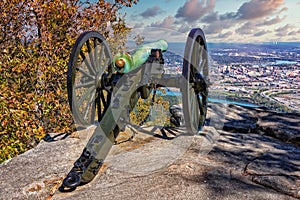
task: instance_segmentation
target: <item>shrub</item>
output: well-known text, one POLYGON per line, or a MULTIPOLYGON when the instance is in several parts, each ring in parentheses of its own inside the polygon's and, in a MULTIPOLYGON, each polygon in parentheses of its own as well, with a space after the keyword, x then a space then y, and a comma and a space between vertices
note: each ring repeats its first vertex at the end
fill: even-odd
MULTIPOLYGON (((107 38, 123 33, 127 33, 129 29, 122 18, 117 16, 118 10, 124 6, 130 6, 138 2, 134 0, 126 0, 106 1, 100 0, 94 3, 80 0, 9 0, 0 1, 0 99, 0 163, 31 148, 44 137, 46 133, 55 132, 61 132, 68 133, 73 131, 72 118, 67 101, 66 76, 68 58, 72 47, 79 34, 88 30, 96 30, 102 33, 107 38)), ((118 40, 122 46, 123 40, 118 40)))

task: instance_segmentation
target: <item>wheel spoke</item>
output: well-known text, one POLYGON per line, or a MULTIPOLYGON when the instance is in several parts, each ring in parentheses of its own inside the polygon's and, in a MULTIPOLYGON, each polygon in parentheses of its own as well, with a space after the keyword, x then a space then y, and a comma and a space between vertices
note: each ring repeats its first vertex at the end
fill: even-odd
POLYGON ((104 55, 105 51, 104 53, 105 48, 104 50, 103 45, 100 45, 100 49, 99 62, 99 67, 101 71, 105 66, 103 62, 104 62, 104 55), (103 63, 104 66, 102 66, 103 63))
POLYGON ((199 128, 198 122, 199 120, 199 111, 198 109, 200 108, 197 108, 197 95, 192 92, 193 96, 192 98, 193 98, 192 115, 194 126, 195 130, 198 130, 199 128))
POLYGON ((101 99, 101 100, 103 103, 104 108, 107 108, 108 106, 105 98, 102 90, 101 91, 100 95, 101 99))
POLYGON ((203 115, 204 115, 203 104, 200 99, 199 95, 195 95, 197 96, 197 100, 200 111, 200 114, 203 115))
POLYGON ((203 75, 204 73, 204 68, 207 64, 207 60, 205 59, 204 58, 200 64, 200 69, 202 70, 198 71, 203 75))
MULTIPOLYGON (((84 115, 84 119, 87 119, 88 121, 88 114, 92 104, 93 104, 93 98, 95 97, 95 93, 90 93, 90 97, 88 103, 87 101, 87 105, 85 109, 84 115)), ((92 116, 91 117, 92 119, 92 116)))
POLYGON ((202 75, 205 74, 204 69, 204 68, 207 64, 208 61, 206 56, 205 56, 206 54, 204 46, 201 46, 201 55, 200 53, 201 57, 201 62, 199 64, 199 71, 202 75))
POLYGON ((105 53, 105 48, 104 50, 103 45, 101 45, 100 59, 100 61, 103 60, 105 53))
POLYGON ((81 84, 75 86, 75 90, 76 89, 83 87, 88 87, 95 84, 95 82, 93 81, 89 81, 91 82, 88 82, 81 84))
POLYGON ((201 56, 202 58, 200 51, 201 53, 201 47, 199 43, 197 42, 195 43, 196 47, 196 50, 195 55, 196 53, 195 58, 196 56, 195 61, 196 59, 195 63, 196 61, 195 65, 195 69, 198 71, 199 71, 199 67, 201 59, 201 56))
POLYGON ((95 71, 93 69, 91 65, 86 58, 83 51, 81 49, 80 54, 80 55, 83 61, 87 67, 89 69, 90 73, 95 75, 95 71))
POLYGON ((202 69, 202 64, 204 60, 203 59, 203 48, 204 50, 203 45, 202 47, 199 43, 199 48, 200 46, 199 51, 199 61, 197 67, 198 67, 198 71, 202 74, 203 68, 202 69))
POLYGON ((92 102, 91 118, 91 120, 90 122, 93 124, 95 120, 95 114, 96 108, 96 104, 95 100, 93 100, 95 98, 95 92, 94 94, 94 98, 92 99, 93 101, 92 102))
POLYGON ((94 89, 95 91, 95 86, 91 87, 85 91, 83 95, 80 96, 82 97, 78 100, 77 104, 78 102, 78 107, 79 107, 83 104, 84 100, 86 100, 89 95, 89 94, 93 92, 94 89))
POLYGON ((108 73, 112 73, 112 69, 110 65, 111 63, 110 64, 111 60, 107 59, 107 61, 106 61, 104 66, 107 67, 107 71, 108 73))
POLYGON ((82 73, 83 75, 88 76, 88 77, 93 79, 94 80, 95 80, 95 76, 93 76, 89 74, 80 67, 76 67, 76 70, 82 73))
POLYGON ((88 40, 87 39, 86 44, 88 50, 88 54, 91 65, 91 69, 92 69, 94 74, 96 74, 96 68, 94 60, 93 51, 93 49, 91 47, 90 40, 88 40))
POLYGON ((99 61, 98 58, 99 45, 97 45, 97 40, 98 42, 97 38, 94 38, 93 42, 94 50, 94 54, 93 58, 94 56, 95 68, 96 72, 99 72, 100 70, 100 63, 97 61, 99 61))
POLYGON ((206 80, 208 80, 208 75, 209 73, 208 66, 209 68, 208 64, 209 60, 207 59, 209 59, 207 53, 205 49, 204 50, 203 60, 202 64, 203 62, 202 66, 204 78, 206 80))
POLYGON ((96 102, 97 104, 98 118, 99 123, 102 118, 102 110, 101 106, 100 93, 102 93, 102 92, 100 89, 98 92, 96 102))

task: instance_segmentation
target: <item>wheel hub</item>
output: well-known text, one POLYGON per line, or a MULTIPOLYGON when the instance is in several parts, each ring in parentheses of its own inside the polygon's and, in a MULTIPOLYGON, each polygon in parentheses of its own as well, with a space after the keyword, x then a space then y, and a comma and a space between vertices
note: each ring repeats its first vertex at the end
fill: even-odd
POLYGON ((97 73, 96 77, 95 78, 95 82, 96 88, 101 88, 102 86, 102 79, 101 81, 102 77, 102 74, 101 73, 97 73))

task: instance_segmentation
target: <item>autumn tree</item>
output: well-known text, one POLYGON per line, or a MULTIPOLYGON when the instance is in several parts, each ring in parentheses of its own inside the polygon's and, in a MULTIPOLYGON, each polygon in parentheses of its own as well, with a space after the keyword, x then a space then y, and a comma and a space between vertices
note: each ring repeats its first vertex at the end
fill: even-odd
MULTIPOLYGON (((92 2, 81 0, 3 0, 0 3, 0 108, 0 162, 25 151, 35 145, 46 133, 55 132, 62 132, 67 133, 72 131, 72 119, 67 102, 66 81, 66 75, 68 59, 72 46, 80 33, 89 30, 97 30, 110 41, 119 35, 126 34, 129 30, 124 20, 118 12, 122 7, 135 5, 138 0, 122 0, 108 1, 100 0, 92 2)), ((121 41, 119 46, 123 46, 124 40, 119 39, 113 41, 121 41)))

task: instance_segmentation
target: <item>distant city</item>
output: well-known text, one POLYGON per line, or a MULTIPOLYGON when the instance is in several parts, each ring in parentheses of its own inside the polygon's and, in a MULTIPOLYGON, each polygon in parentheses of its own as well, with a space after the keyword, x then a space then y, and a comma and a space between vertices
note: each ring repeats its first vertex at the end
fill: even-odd
MULTIPOLYGON (((208 44, 208 48, 210 59, 210 97, 215 98, 224 99, 249 103, 264 107, 270 108, 280 112, 300 112, 300 43, 277 43, 247 44, 236 44, 220 43, 208 44)), ((166 73, 181 73, 182 67, 182 58, 184 50, 184 43, 169 43, 169 49, 165 54, 165 67, 166 73)))

